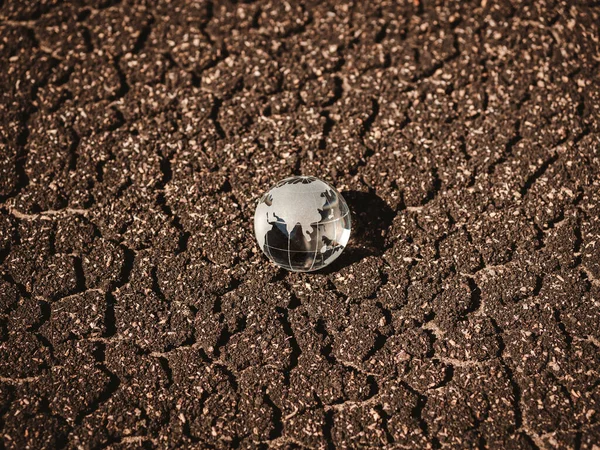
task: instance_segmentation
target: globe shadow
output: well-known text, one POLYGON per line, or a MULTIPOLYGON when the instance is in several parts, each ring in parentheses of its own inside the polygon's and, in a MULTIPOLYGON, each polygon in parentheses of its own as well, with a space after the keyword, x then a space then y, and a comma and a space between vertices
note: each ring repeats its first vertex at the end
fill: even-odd
POLYGON ((385 250, 385 234, 391 225, 396 214, 394 210, 382 199, 374 193, 352 190, 341 192, 351 211, 352 226, 351 237, 347 246, 339 257, 328 266, 314 273, 327 274, 336 272, 369 256, 381 256, 385 250))

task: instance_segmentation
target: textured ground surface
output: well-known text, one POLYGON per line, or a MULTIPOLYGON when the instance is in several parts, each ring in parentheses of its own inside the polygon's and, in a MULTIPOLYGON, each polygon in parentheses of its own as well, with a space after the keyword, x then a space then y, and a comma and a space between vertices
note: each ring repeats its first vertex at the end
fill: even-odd
POLYGON ((600 440, 600 53, 598 2, 455 2, 301 3, 266 2, 238 5, 226 2, 34 1, 3 0, 0 11, 0 448, 275 447, 341 448, 368 445, 395 448, 593 448, 600 440), (354 212, 353 246, 325 273, 299 276, 272 268, 255 245, 250 223, 257 196, 277 180, 291 174, 313 174, 331 181, 343 192, 354 212))

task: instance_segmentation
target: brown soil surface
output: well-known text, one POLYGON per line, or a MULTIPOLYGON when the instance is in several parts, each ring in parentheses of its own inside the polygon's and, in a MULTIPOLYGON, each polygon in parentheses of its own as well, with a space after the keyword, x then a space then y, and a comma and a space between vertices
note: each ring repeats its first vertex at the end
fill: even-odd
POLYGON ((237 4, 226 1, 0 0, 0 449, 53 448, 353 448, 363 446, 401 448, 597 449, 600 433, 600 4, 593 1, 496 1, 260 2, 237 4), (315 175, 337 186, 353 210, 354 232, 349 247, 333 266, 317 274, 294 274, 273 268, 255 245, 251 220, 258 195, 279 179, 295 174, 315 175))

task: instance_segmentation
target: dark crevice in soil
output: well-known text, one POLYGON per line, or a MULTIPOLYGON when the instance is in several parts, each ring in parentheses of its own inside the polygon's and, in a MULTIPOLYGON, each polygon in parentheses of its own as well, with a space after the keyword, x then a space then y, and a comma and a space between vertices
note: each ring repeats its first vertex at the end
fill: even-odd
POLYGON ((76 283, 76 292, 84 292, 87 290, 86 285, 86 281, 84 272, 82 264, 82 259, 79 257, 74 257, 74 266, 76 277, 77 282, 76 283))
POLYGON ((217 133, 221 139, 226 139, 226 134, 220 123, 219 118, 219 112, 223 102, 218 98, 216 96, 213 100, 213 104, 212 109, 210 114, 210 118, 214 125, 216 129, 217 133))
POLYGON ((569 334, 564 324, 561 319, 560 313, 558 309, 554 309, 554 311, 553 315, 562 334, 569 350, 573 341, 573 337, 569 334))
POLYGON ((103 337, 115 336, 117 330, 116 325, 115 309, 116 299, 113 293, 115 290, 123 286, 129 282, 130 275, 133 269, 135 258, 135 253, 127 247, 123 245, 120 246, 124 253, 124 259, 119 279, 106 294, 106 307, 104 320, 106 329, 103 337))
POLYGON ((106 293, 106 306, 104 318, 105 327, 105 331, 102 337, 108 337, 116 335, 116 324, 115 309, 116 300, 112 293, 106 293))
POLYGON ((444 378, 437 384, 432 388, 434 389, 438 389, 446 386, 450 384, 454 378, 455 370, 454 366, 451 364, 446 364, 445 368, 444 369, 444 378))
MULTIPOLYGON (((51 360, 54 360, 54 347, 52 343, 44 336, 38 333, 35 333, 35 335, 36 339, 40 342, 41 346, 45 347, 48 351, 51 357, 51 360)), ((50 369, 49 365, 45 362, 41 365, 43 370, 48 370, 50 369)))
POLYGON ((0 249, 0 265, 1 267, 6 258, 9 254, 11 249, 8 245, 5 249, 0 249))
POLYGON ((118 288, 123 286, 129 282, 130 276, 134 266, 135 258, 135 252, 124 245, 119 245, 123 251, 124 255, 124 260, 122 265, 119 279, 113 289, 118 288))
POLYGON ((368 360, 384 347, 387 341, 388 338, 389 337, 380 333, 377 333, 373 346, 371 348, 363 358, 363 362, 368 360))
POLYGON ((218 339, 213 352, 213 353, 217 359, 221 355, 221 349, 225 347, 233 335, 243 332, 246 328, 246 323, 247 319, 244 315, 236 320, 236 328, 232 331, 229 330, 228 326, 224 327, 218 339))
POLYGON ((160 356, 162 357, 158 357, 158 360, 167 377, 166 388, 169 388, 173 383, 173 374, 167 358, 160 356))
POLYGON ((154 292, 159 299, 164 303, 169 303, 161 289, 159 284, 156 267, 155 267, 151 269, 152 288, 152 292, 154 292))
POLYGON ((91 35, 89 28, 88 28, 84 26, 80 26, 80 30, 82 38, 83 38, 85 47, 85 51, 88 53, 92 53, 94 51, 94 47, 91 35))
POLYGON ((567 388, 555 374, 551 372, 549 372, 549 378, 557 385, 560 390, 562 394, 567 400, 570 408, 574 408, 574 401, 570 391, 567 388))
MULTIPOLYGON (((111 108, 114 113, 114 115, 116 119, 114 124, 111 124, 108 128, 107 126, 107 131, 115 131, 120 128, 126 124, 126 122, 125 118, 123 114, 117 107, 113 105, 111 108)), ((104 164, 108 161, 102 161, 98 163, 98 165, 103 164, 104 164)))
POLYGON ((325 412, 324 419, 323 432, 327 445, 327 450, 335 450, 336 447, 332 438, 332 436, 334 425, 334 410, 330 410, 325 412))
POLYGON ((469 287, 470 293, 470 302, 465 312, 465 316, 466 315, 477 312, 481 307, 481 290, 472 277, 467 277, 466 281, 469 287))
POLYGON ((389 417, 382 406, 378 406, 374 408, 377 412, 381 418, 381 420, 382 428, 385 434, 386 439, 388 443, 394 443, 395 441, 389 429, 388 423, 389 419, 389 417))
POLYGON ((522 135, 520 133, 520 128, 521 122, 517 121, 514 126, 514 133, 512 137, 508 141, 505 146, 504 151, 500 157, 493 163, 488 167, 488 174, 492 175, 498 166, 502 164, 507 161, 510 156, 513 152, 513 148, 523 139, 522 135))
POLYGON ((273 416, 273 427, 269 435, 269 439, 276 439, 283 435, 283 431, 282 412, 280 408, 274 403, 268 394, 265 391, 263 394, 263 401, 271 408, 273 416))
POLYGON ((98 397, 90 406, 78 414, 75 420, 75 424, 79 425, 83 422, 85 418, 91 415, 99 409, 104 403, 110 399, 115 392, 120 388, 121 380, 106 367, 104 363, 105 359, 105 345, 102 343, 97 343, 97 347, 94 354, 98 363, 97 367, 109 378, 109 381, 102 393, 98 397))
POLYGON ((372 99, 372 112, 367 119, 363 122, 362 128, 360 132, 360 136, 364 138, 365 135, 370 131, 372 126, 376 119, 379 114, 380 106, 379 108, 379 103, 377 99, 372 99))
POLYGON ((573 246, 573 254, 575 255, 575 259, 574 263, 576 267, 580 265, 582 261, 581 250, 583 239, 581 229, 581 223, 580 219, 577 219, 576 225, 574 228, 574 232, 575 240, 573 246))
POLYGON ((41 313, 40 320, 33 324, 28 328, 28 331, 33 332, 37 332, 43 324, 47 322, 50 318, 51 314, 51 306, 49 302, 39 299, 38 304, 40 308, 41 313))
POLYGON ((414 389, 409 385, 405 383, 402 383, 404 387, 417 397, 417 401, 415 406, 411 412, 411 416, 417 421, 418 425, 422 432, 424 436, 430 440, 434 449, 441 448, 438 438, 430 436, 428 423, 423 417, 423 411, 427 403, 428 399, 427 395, 422 394, 414 389))
POLYGON ((513 371, 503 358, 503 354, 505 349, 505 345, 503 337, 503 331, 497 324, 495 320, 490 319, 491 322, 498 339, 497 339, 499 346, 497 356, 507 375, 508 380, 510 384, 512 392, 514 398, 513 403, 513 412, 515 419, 514 427, 513 430, 517 430, 521 428, 523 424, 523 415, 521 405, 522 392, 520 387, 515 378, 513 371))
POLYGON ((302 305, 301 301, 300 300, 295 294, 291 293, 290 298, 290 300, 287 306, 287 308, 290 312, 291 311, 297 308, 302 305))
POLYGON ((544 275, 536 275, 536 278, 534 288, 532 291, 531 296, 534 297, 538 296, 543 286, 544 279, 544 275))
POLYGON ((558 160, 559 155, 560 154, 556 153, 547 160, 526 180, 523 186, 520 190, 520 194, 521 198, 525 198, 528 192, 536 181, 541 177, 552 164, 558 160))
POLYGON ((192 330, 192 334, 182 342, 177 344, 171 344, 166 346, 165 348, 165 352, 167 353, 176 350, 184 348, 189 348, 195 345, 197 342, 195 335, 194 330, 192 330))
POLYGON ((112 100, 117 100, 125 97, 130 90, 130 87, 128 81, 119 64, 120 58, 116 57, 113 62, 113 65, 118 76, 120 85, 118 89, 113 96, 112 100))
POLYGON ((178 215, 174 213, 171 207, 169 206, 165 197, 164 190, 165 186, 171 181, 173 176, 171 163, 170 159, 171 155, 162 156, 160 160, 160 167, 162 174, 162 178, 157 187, 159 191, 157 198, 157 203, 166 215, 171 218, 171 223, 180 232, 175 254, 179 254, 187 250, 187 246, 191 233, 185 230, 178 215))
POLYGON ((30 114, 26 114, 23 120, 24 125, 22 133, 20 133, 16 140, 18 150, 15 162, 15 171, 17 178, 15 189, 9 196, 0 196, 0 201, 3 202, 12 197, 16 197, 21 192, 29 185, 29 177, 25 171, 28 158, 28 151, 26 150, 29 134, 29 129, 26 125, 29 120, 30 114))
POLYGON ((317 147, 321 150, 325 150, 327 147, 327 138, 331 132, 336 123, 331 117, 329 111, 326 110, 321 112, 321 116, 325 118, 325 122, 323 126, 322 136, 317 147))
POLYGON ((334 364, 336 363, 336 358, 332 355, 333 345, 333 340, 326 328, 325 320, 319 319, 316 324, 315 330, 318 334, 322 336, 323 346, 321 346, 320 353, 329 363, 334 364))
POLYGON ((152 30, 152 26, 155 21, 154 17, 150 17, 147 25, 141 29, 138 37, 136 42, 133 47, 131 52, 135 55, 143 50, 152 30))
POLYGON ((442 182, 439 177, 437 168, 431 168, 431 173, 433 180, 432 185, 432 189, 428 191, 426 196, 421 205, 424 206, 435 199, 440 191, 442 187, 442 182))
POLYGON ((372 398, 379 394, 380 393, 380 389, 379 384, 377 381, 376 377, 372 375, 368 375, 367 378, 367 383, 369 386, 369 391, 366 397, 367 400, 372 398))
POLYGON ((302 351, 296 339, 288 317, 288 309, 277 308, 277 312, 279 313, 278 318, 282 326, 284 331, 289 337, 288 341, 292 350, 292 351, 289 357, 289 363, 284 372, 285 383, 287 387, 290 385, 290 376, 292 371, 298 364, 298 359, 302 352, 302 351))
POLYGON ((433 331, 429 329, 425 329, 421 328, 429 340, 430 348, 426 353, 425 355, 427 358, 431 358, 435 356, 435 352, 434 345, 438 339, 433 331))
POLYGON ((574 446, 575 450, 580 450, 582 445, 582 439, 583 433, 580 431, 576 433, 574 442, 574 446))
MULTIPOLYGON (((343 97, 344 90, 343 85, 343 81, 340 77, 336 76, 334 78, 334 83, 333 96, 326 102, 322 106, 326 108, 334 104, 343 97)), ((328 121, 330 121, 329 114, 325 115, 325 111, 321 114, 326 117, 328 121)), ((320 146, 319 146, 321 148, 325 148, 320 146)))

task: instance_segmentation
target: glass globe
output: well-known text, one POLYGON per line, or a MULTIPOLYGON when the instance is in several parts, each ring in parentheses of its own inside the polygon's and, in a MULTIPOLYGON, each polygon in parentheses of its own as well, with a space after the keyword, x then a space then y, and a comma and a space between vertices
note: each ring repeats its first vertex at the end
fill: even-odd
POLYGON ((296 176, 280 181, 261 197, 256 208, 254 219, 255 236, 261 249, 273 263, 288 270, 302 272, 314 271, 323 268, 339 257, 349 240, 351 228, 351 221, 349 208, 340 193, 330 185, 314 177, 296 176))

